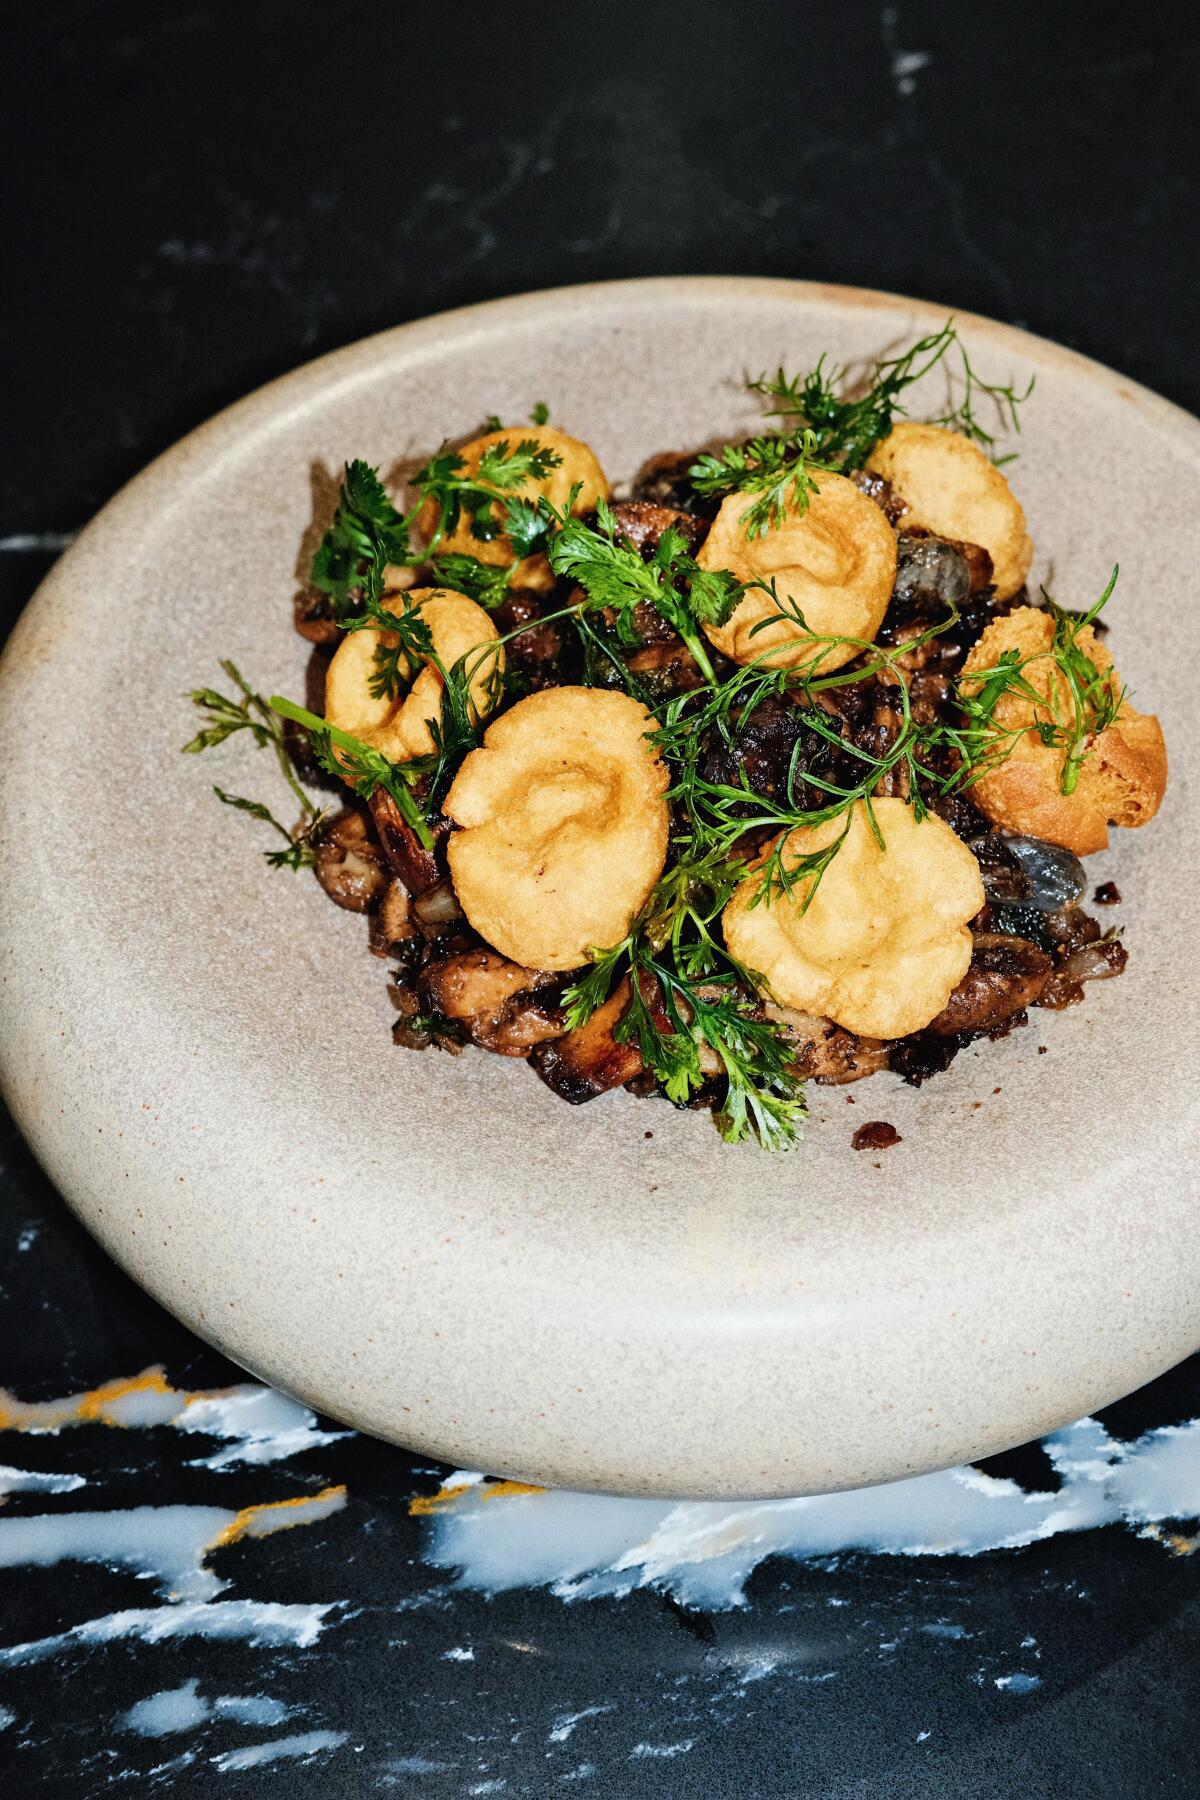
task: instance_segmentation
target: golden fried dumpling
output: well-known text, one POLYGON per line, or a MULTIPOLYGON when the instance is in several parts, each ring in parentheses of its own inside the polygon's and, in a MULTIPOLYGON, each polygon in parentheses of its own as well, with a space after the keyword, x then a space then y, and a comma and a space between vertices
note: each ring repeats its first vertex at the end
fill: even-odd
MULTIPOLYGON (((361 739, 396 762, 407 761, 435 750, 429 722, 439 720, 444 681, 429 659, 415 672, 406 654, 400 657, 397 670, 408 689, 377 697, 371 693, 372 679, 379 673, 378 650, 394 648, 400 640, 389 631, 365 629, 346 633, 326 672, 325 716, 331 724, 361 739)), ((388 600, 389 610, 416 612, 429 629, 436 658, 448 673, 463 656, 474 717, 482 717, 497 704, 504 654, 491 616, 468 597, 445 588, 423 588, 388 600)))
POLYGON ((647 736, 657 725, 643 706, 622 693, 563 686, 539 692, 519 702, 488 727, 482 746, 467 755, 445 802, 444 812, 460 829, 450 834, 447 851, 455 892, 471 925, 494 948, 524 967, 558 971, 576 968, 624 937, 664 868, 668 842, 667 771, 647 736))
MULTIPOLYGON (((997 756, 993 766, 967 790, 971 799, 987 817, 1009 830, 1037 837, 1083 855, 1106 848, 1110 821, 1130 828, 1146 824, 1159 809, 1167 783, 1167 755, 1161 727, 1155 716, 1141 714, 1125 701, 1114 723, 1086 742, 1073 793, 1062 792, 1065 746, 1044 743, 1034 727, 1076 718, 1065 675, 1049 655, 1056 627, 1052 616, 1039 609, 1022 606, 994 621, 973 647, 963 667, 963 692, 970 697, 981 685, 969 678, 996 667, 1004 653, 1013 653, 1023 664, 1022 679, 1044 697, 1044 705, 1010 689, 1001 695, 992 712, 997 756)), ((1087 626, 1076 635, 1076 645, 1106 680, 1115 699, 1123 687, 1108 652, 1087 626)))
POLYGON ((910 508, 903 522, 950 539, 982 546, 992 556, 994 589, 1000 599, 1010 598, 1023 586, 1033 556, 1024 512, 1004 476, 977 444, 961 433, 936 425, 901 419, 871 453, 866 467, 887 479, 910 508))
MULTIPOLYGON (((813 878, 798 874, 790 892, 778 891, 752 905, 762 885, 762 870, 753 871, 736 890, 722 914, 726 943, 733 956, 764 978, 774 998, 788 1008, 830 1019, 854 1033, 877 1039, 896 1038, 920 1029, 940 1012, 970 964, 973 943, 967 923, 985 904, 979 864, 964 842, 936 815, 918 822, 912 808, 900 798, 879 798, 871 803, 884 848, 872 832, 864 801, 855 803, 844 842, 829 863, 806 910, 802 910, 813 878)), ((823 825, 791 831, 783 848, 784 868, 794 870, 802 857, 829 846, 847 823, 837 816, 823 825)))
MULTIPOLYGON (((607 499, 611 491, 597 460, 586 444, 549 425, 527 425, 490 431, 460 447, 455 453, 462 458, 463 474, 476 475, 485 451, 503 443, 513 452, 519 443, 531 440, 558 455, 560 461, 543 480, 528 480, 509 491, 514 498, 533 503, 543 494, 559 510, 567 505, 573 486, 581 484, 573 511, 579 515, 593 510, 600 499, 607 499)), ((504 535, 482 541, 471 533, 469 520, 463 515, 438 544, 436 554, 465 553, 488 565, 505 565, 512 561, 512 546, 504 535)), ((511 579, 514 587, 541 590, 551 588, 554 578, 545 555, 540 552, 519 562, 511 579)), ((421 529, 428 535, 436 528, 437 506, 429 501, 421 512, 421 529)))
POLYGON ((822 474, 804 512, 790 510, 782 523, 751 539, 741 518, 749 506, 745 493, 726 497, 696 558, 702 568, 731 571, 742 582, 774 580, 780 601, 790 600, 804 616, 808 635, 793 620, 778 617, 780 609, 769 593, 756 589, 746 594, 725 625, 704 627, 714 646, 741 665, 768 657, 772 665, 818 664, 823 673, 839 668, 859 654, 858 645, 815 647, 809 634, 873 640, 891 597, 896 571, 896 538, 882 511, 845 477, 822 474), (763 620, 774 621, 755 631, 763 620))

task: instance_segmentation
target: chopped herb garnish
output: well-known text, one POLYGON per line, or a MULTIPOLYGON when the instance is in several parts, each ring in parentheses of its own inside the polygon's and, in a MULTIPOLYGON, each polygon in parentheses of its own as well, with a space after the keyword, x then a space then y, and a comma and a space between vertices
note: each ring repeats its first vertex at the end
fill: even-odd
POLYGON ((1110 671, 1098 669, 1078 640, 1084 628, 1092 625, 1114 592, 1119 572, 1116 566, 1102 594, 1089 610, 1077 615, 1060 608, 1043 589, 1043 599, 1055 625, 1049 648, 1021 658, 1015 651, 1004 652, 990 669, 975 671, 957 683, 956 701, 964 716, 963 726, 941 728, 959 755, 958 786, 969 787, 1007 760, 1022 738, 1033 733, 1046 746, 1063 752, 1060 782, 1064 796, 1074 793, 1082 765, 1098 736, 1115 723, 1129 694, 1117 686, 1110 671), (1006 727, 996 719, 997 706, 1007 697, 1019 699, 1033 709, 1033 720, 1006 727), (1041 682, 1030 678, 1034 670, 1047 677, 1041 682))
POLYGON ((672 527, 665 530, 648 562, 626 541, 619 539, 615 516, 606 502, 598 502, 594 527, 566 512, 555 515, 559 528, 549 545, 550 565, 557 575, 578 582, 594 607, 613 609, 618 634, 627 645, 638 642, 632 616, 636 605, 647 601, 677 631, 710 685, 716 680, 700 629, 705 624, 724 625, 746 589, 730 573, 703 570, 688 553, 684 538, 672 527))
POLYGON ((741 518, 751 538, 779 526, 789 512, 802 515, 819 486, 812 473, 849 473, 862 468, 877 443, 889 433, 896 416, 905 412, 902 395, 954 350, 958 352, 962 391, 960 399, 934 422, 963 432, 991 453, 996 441, 977 415, 978 396, 987 394, 1008 424, 1019 430, 1018 408, 1034 388, 1032 378, 1026 390, 984 382, 975 371, 951 319, 940 330, 921 339, 901 355, 877 362, 858 393, 842 394, 849 372, 845 367, 827 368, 824 355, 806 374, 789 376, 781 367, 773 376, 765 373, 748 383, 750 390, 772 402, 767 411, 787 422, 786 429, 700 456, 688 471, 697 493, 711 498, 741 491, 754 499, 741 518))

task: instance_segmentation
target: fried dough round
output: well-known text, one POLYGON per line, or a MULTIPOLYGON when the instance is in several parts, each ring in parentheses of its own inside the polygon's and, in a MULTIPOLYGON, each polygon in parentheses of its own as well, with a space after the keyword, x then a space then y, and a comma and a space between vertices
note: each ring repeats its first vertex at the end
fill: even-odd
POLYGON ((867 468, 887 479, 909 505, 905 526, 916 526, 943 537, 984 547, 993 559, 993 584, 999 599, 1011 598, 1023 586, 1032 558, 1032 544, 1023 510, 1004 476, 978 445, 959 432, 931 424, 904 420, 897 422, 868 458, 867 468))
MULTIPOLYGON (((1114 723, 1088 741, 1073 793, 1062 793, 1064 746, 1043 743, 1035 726, 1054 721, 1055 708, 1067 720, 1075 718, 1066 678, 1049 655, 1056 626, 1050 613, 1024 606, 992 622, 972 649, 963 667, 963 692, 971 696, 980 686, 968 678, 995 667, 1004 653, 1011 652, 1023 661, 1022 676, 1045 700, 1043 706, 1012 690, 1001 695, 992 713, 999 746, 1011 741, 1011 751, 969 789, 970 798, 994 823, 1085 855, 1107 847, 1109 822, 1133 828, 1147 823, 1159 810, 1167 785, 1167 753, 1159 721, 1124 702, 1114 723)), ((1076 645, 1104 676, 1115 697, 1123 687, 1107 650, 1098 642, 1090 626, 1077 633, 1076 645)))
MULTIPOLYGON (((549 425, 528 425, 490 431, 458 448, 465 474, 475 475, 486 450, 505 442, 512 451, 523 441, 534 440, 541 447, 554 451, 561 459, 544 480, 529 480, 510 491, 514 498, 534 503, 542 494, 558 509, 567 506, 573 486, 580 483, 580 491, 572 511, 579 515, 593 510, 600 499, 607 499, 611 491, 597 459, 586 444, 549 425)), ((436 553, 464 553, 490 566, 510 563, 514 551, 505 535, 482 541, 472 534, 469 521, 462 516, 440 541, 436 553)), ((520 560, 512 578, 513 587, 540 590, 551 588, 554 578, 545 555, 540 553, 520 560)), ((427 537, 436 528, 436 505, 431 501, 422 509, 420 524, 427 537)))
POLYGON ((813 493, 805 512, 789 511, 783 523, 752 539, 741 520, 749 504, 745 493, 726 497, 696 558, 702 568, 731 571, 742 582, 775 580, 779 601, 789 601, 802 613, 808 633, 793 620, 778 617, 780 608, 768 593, 756 589, 745 596, 724 626, 705 625, 706 634, 716 647, 739 664, 762 660, 793 667, 811 663, 828 673, 857 656, 858 645, 822 646, 812 643, 812 635, 874 640, 891 596, 896 570, 896 538, 882 511, 847 478, 834 474, 820 476, 820 493, 813 493))
MULTIPOLYGON (((793 888, 752 904, 763 883, 761 871, 753 871, 736 890, 723 913, 724 936, 732 955, 764 978, 776 1000, 788 1007, 829 1019, 859 1035, 880 1039, 901 1037, 924 1026, 940 1012, 971 962, 972 940, 966 923, 984 906, 984 895, 978 862, 962 840, 936 815, 918 822, 910 806, 899 798, 880 798, 871 803, 884 845, 873 834, 864 802, 854 805, 845 838, 803 910, 813 879, 798 873, 793 888)), ((800 858, 831 845, 846 822, 837 817, 820 826, 792 831, 784 844, 784 866, 795 870, 800 858)))
POLYGON ((556 971, 575 969, 624 937, 664 868, 668 843, 667 770, 646 735, 658 727, 646 709, 626 694, 563 686, 539 692, 517 703, 488 728, 482 746, 467 756, 445 802, 444 812, 461 828, 448 839, 447 853, 456 894, 471 925, 495 949, 526 967, 556 971))
MULTIPOLYGON (((398 666, 402 678, 412 684, 405 692, 375 697, 369 687, 379 668, 375 653, 381 648, 394 648, 400 640, 392 632, 366 629, 346 633, 326 672, 325 715, 329 723, 356 736, 395 761, 407 761, 435 750, 429 722, 439 720, 444 680, 430 661, 415 672, 408 657, 402 654, 398 666)), ((445 588, 412 589, 406 608, 400 595, 387 603, 392 612, 415 611, 428 626, 436 656, 447 672, 464 656, 472 708, 477 719, 495 706, 505 658, 491 617, 467 596, 445 588)))

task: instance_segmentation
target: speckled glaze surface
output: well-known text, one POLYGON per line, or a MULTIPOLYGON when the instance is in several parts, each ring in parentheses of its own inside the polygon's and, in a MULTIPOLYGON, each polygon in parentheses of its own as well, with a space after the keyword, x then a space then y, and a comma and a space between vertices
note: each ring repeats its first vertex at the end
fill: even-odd
POLYGON ((1192 671, 1200 643, 1191 572, 1200 564, 1200 425, 1164 402, 1069 352, 984 320, 959 320, 978 367, 991 378, 1038 376, 1012 478, 1036 542, 1034 573, 1071 607, 1093 600, 1118 557, 1123 575, 1110 611, 1118 667, 1168 733, 1173 783, 1158 821, 1089 862, 1089 876, 1119 880, 1130 969, 1078 1007, 967 1054, 919 1093, 886 1074, 847 1091, 814 1089, 808 1142, 781 1159, 720 1144, 707 1119, 623 1095, 571 1110, 517 1062, 393 1050, 382 965, 366 953, 364 922, 335 912, 313 882, 267 871, 247 824, 213 803, 210 782, 258 793, 268 771, 235 742, 201 761, 177 754, 192 726, 183 694, 231 655, 260 688, 302 693, 305 647, 291 632, 290 599, 316 482, 354 453, 389 466, 497 413, 519 419, 542 397, 620 483, 650 451, 738 430, 754 418, 739 376, 767 365, 869 357, 943 320, 945 310, 866 292, 763 280, 696 279, 610 284, 502 301, 406 326, 329 357, 256 394, 177 446, 115 499, 56 568, 22 619, 0 670, 3 1080, 14 1112, 54 1180, 107 1249, 162 1302, 240 1364, 340 1418, 444 1460, 553 1485, 663 1495, 761 1496, 857 1486, 977 1457, 1061 1425, 1167 1368, 1200 1342, 1200 1238, 1195 1225, 1197 988, 1190 810, 1197 760, 1192 671), (905 1141, 875 1159, 850 1149, 854 1124, 888 1118, 905 1141))

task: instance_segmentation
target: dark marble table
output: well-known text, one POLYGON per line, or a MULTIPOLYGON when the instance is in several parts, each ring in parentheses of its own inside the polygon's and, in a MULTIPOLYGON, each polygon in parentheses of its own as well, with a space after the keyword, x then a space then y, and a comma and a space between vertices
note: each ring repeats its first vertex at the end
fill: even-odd
MULTIPOLYGON (((1200 1364, 1186 1364, 1082 1430, 922 1488, 898 1521, 896 1494, 728 1524, 738 1545, 761 1530, 769 1556, 742 1551, 740 1567, 688 1561, 668 1512, 468 1485, 262 1393, 134 1289, 83 1235, 8 1125, 0 1146, 0 1783, 4 1795, 485 1795, 694 1795, 714 1800, 825 1796, 1144 1796, 1198 1792, 1196 1523, 1200 1489, 1200 1364), (948 1530, 962 1554, 912 1554, 948 1530)), ((0 590, 9 624, 65 540, 141 464, 226 401, 322 350, 427 311, 528 287, 648 272, 752 271, 891 287, 1022 323, 1089 352, 1197 410, 1196 80, 1200 27, 1183 7, 1059 6, 614 4, 598 13, 534 4, 417 9, 364 0, 153 5, 147 0, 42 0, 9 10, 2 138, 6 301, 0 473, 0 590)), ((1118 470, 1119 445, 1079 450, 1118 470)))

